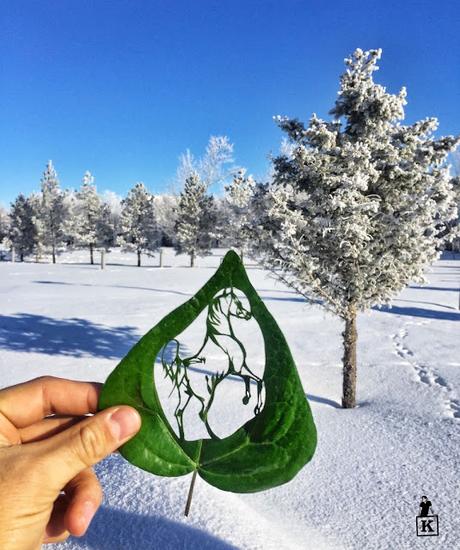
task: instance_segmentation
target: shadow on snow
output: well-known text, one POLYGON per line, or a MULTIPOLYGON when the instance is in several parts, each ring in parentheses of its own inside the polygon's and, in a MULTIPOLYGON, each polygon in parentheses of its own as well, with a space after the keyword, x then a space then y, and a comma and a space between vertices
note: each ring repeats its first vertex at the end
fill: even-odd
POLYGON ((225 542, 204 531, 180 522, 171 520, 159 515, 148 515, 102 506, 95 517, 86 535, 80 539, 72 538, 72 545, 77 548, 100 550, 130 549, 159 550, 193 549, 208 550, 231 550, 237 548, 225 542))
POLYGON ((333 400, 319 396, 314 395, 309 393, 308 393, 306 394, 305 394, 308 400, 314 402, 330 406, 334 408, 341 409, 341 404, 333 400))
POLYGON ((393 314, 427 318, 432 319, 454 321, 460 321, 460 312, 448 311, 440 311, 423 308, 414 307, 386 306, 379 306, 381 307, 374 306, 372 309, 377 312, 389 313, 393 314))
POLYGON ((12 316, 0 316, 0 348, 12 351, 33 352, 54 355, 62 355, 76 357, 89 356, 117 359, 123 357, 140 336, 134 327, 126 326, 110 327, 79 318, 57 319, 40 315, 20 313, 12 316))
POLYGON ((446 287, 426 286, 409 286, 408 288, 412 290, 429 290, 440 291, 457 292, 459 291, 459 287, 446 287))
POLYGON ((432 306, 444 308, 456 311, 456 308, 452 306, 433 302, 420 301, 416 300, 402 299, 397 298, 393 300, 399 302, 415 303, 419 304, 432 305, 432 306))

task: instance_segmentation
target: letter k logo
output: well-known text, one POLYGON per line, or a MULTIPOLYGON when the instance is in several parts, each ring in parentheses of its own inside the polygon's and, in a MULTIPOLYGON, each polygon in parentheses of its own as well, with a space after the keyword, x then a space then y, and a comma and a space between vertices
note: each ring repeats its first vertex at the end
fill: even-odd
POLYGON ((434 532, 433 528, 431 526, 433 520, 421 520, 422 528, 422 532, 434 532))

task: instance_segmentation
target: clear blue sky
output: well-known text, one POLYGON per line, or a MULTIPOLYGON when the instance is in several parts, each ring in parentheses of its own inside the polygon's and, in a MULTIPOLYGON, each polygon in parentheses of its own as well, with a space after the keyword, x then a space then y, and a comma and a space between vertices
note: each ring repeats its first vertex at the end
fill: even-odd
POLYGON ((456 0, 335 0, 52 0, 3 0, 0 15, 0 201, 7 205, 18 193, 37 190, 47 159, 53 159, 63 187, 78 187, 85 169, 92 170, 99 190, 111 189, 123 195, 137 181, 142 180, 154 192, 163 191, 174 176, 179 154, 187 148, 199 156, 210 135, 227 135, 235 144, 235 159, 256 175, 266 173, 268 152, 278 150, 282 134, 271 118, 275 114, 292 115, 307 121, 313 111, 325 118, 335 99, 344 58, 357 47, 384 49, 376 79, 394 93, 404 84, 408 90, 407 123, 431 115, 440 118, 440 134, 460 133, 460 6, 456 0))

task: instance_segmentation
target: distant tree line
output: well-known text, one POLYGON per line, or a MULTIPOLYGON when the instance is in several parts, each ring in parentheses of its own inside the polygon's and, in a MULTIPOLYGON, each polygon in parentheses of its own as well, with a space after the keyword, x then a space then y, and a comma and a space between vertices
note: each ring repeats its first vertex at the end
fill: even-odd
MULTIPOLYGON (((142 265, 142 256, 154 254, 161 246, 173 246, 178 252, 190 255, 190 266, 194 265, 196 257, 208 255, 212 247, 235 246, 243 252, 244 240, 238 230, 248 216, 238 190, 242 187, 244 170, 233 165, 233 146, 225 136, 211 136, 203 158, 195 159, 189 151, 181 156, 176 177, 176 185, 181 191, 153 195, 141 181, 135 184, 124 199, 112 192, 98 193, 93 175, 88 171, 84 172, 79 190, 62 189, 53 163, 49 160, 41 179, 40 191, 27 196, 20 193, 11 205, 10 210, 0 209, 0 240, 5 248, 13 248, 19 260, 32 257, 38 262, 46 256, 56 263, 59 253, 67 249, 88 248, 90 264, 94 264, 96 250, 120 246, 122 250, 136 252, 138 266, 142 265), (220 185, 225 191, 222 196, 216 196, 211 191, 220 185)), ((249 202, 249 194, 244 199, 249 202)))

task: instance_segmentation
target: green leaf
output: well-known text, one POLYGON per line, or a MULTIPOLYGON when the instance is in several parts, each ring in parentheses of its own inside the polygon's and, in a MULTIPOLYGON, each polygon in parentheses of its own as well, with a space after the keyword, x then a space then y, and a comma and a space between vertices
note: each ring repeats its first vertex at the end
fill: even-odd
MULTIPOLYGON (((287 343, 279 327, 251 284, 239 257, 235 252, 229 251, 215 274, 192 298, 171 312, 139 340, 109 376, 102 390, 99 403, 100 409, 122 404, 134 406, 143 418, 140 432, 120 449, 122 456, 138 467, 160 476, 179 476, 195 471, 210 484, 222 490, 245 493, 265 490, 287 482, 313 457, 317 440, 315 424, 295 365, 287 343), (216 344, 220 332, 217 324, 219 315, 229 315, 222 307, 223 297, 235 301, 236 309, 232 315, 246 320, 251 316, 257 321, 262 333, 265 349, 265 368, 262 381, 249 368, 236 370, 230 356, 228 373, 218 373, 206 379, 209 400, 213 398, 216 386, 229 374, 238 376, 245 382, 246 394, 242 403, 249 402, 250 382, 257 382, 258 400, 256 415, 230 436, 220 439, 211 432, 211 438, 189 441, 177 435, 164 414, 154 382, 153 369, 162 368, 155 360, 164 346, 171 342, 176 342, 176 358, 169 364, 163 360, 163 368, 174 384, 173 390, 181 391, 190 399, 196 396, 186 380, 188 364, 205 360, 199 355, 205 344, 191 359, 180 358, 177 338, 207 307, 207 337, 216 344), (234 289, 242 291, 248 299, 250 312, 239 306, 234 289), (260 401, 262 382, 265 388, 265 401, 260 401)), ((205 397, 200 416, 206 421, 205 397)), ((178 424, 181 418, 181 411, 176 409, 178 424)))

